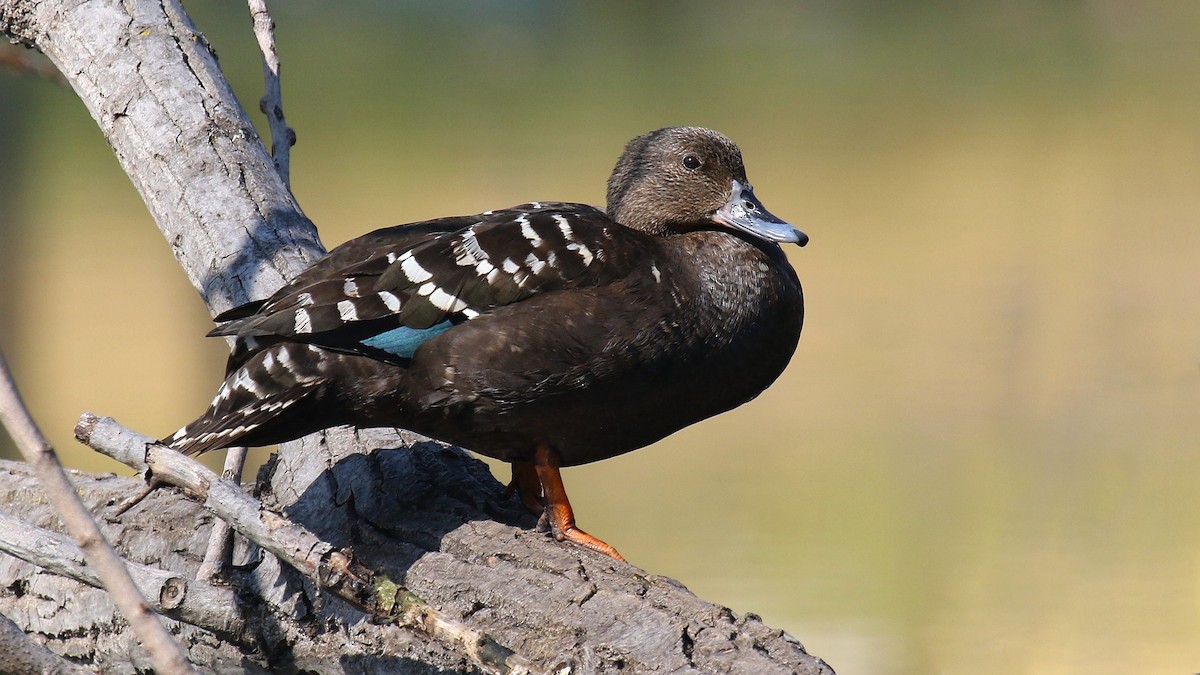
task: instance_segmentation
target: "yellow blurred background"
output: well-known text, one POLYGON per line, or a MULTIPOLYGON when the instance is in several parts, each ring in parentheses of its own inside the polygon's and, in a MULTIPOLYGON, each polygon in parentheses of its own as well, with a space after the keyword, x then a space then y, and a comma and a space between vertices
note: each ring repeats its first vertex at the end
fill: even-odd
MULTIPOLYGON (((701 595, 790 631, 844 675, 952 673, 1191 673, 1200 670, 1200 15, 1198 2, 746 2, 315 2, 273 2, 284 69, 285 110, 300 139, 293 153, 294 192, 330 247, 375 227, 544 199, 603 203, 605 179, 626 139, 661 125, 713 126, 738 141, 763 203, 813 237, 808 248, 788 251, 807 289, 808 323, 794 362, 778 384, 752 403, 636 453, 565 472, 581 523, 650 571, 677 578, 701 595)), ((0 72, 0 343, 37 418, 72 467, 128 473, 73 443, 70 428, 83 409, 106 414, 148 434, 166 435, 201 411, 219 381, 224 345, 204 338, 209 318, 87 113, 69 89, 0 72)), ((234 2, 188 2, 247 108, 257 110, 262 74, 246 11, 234 2)))

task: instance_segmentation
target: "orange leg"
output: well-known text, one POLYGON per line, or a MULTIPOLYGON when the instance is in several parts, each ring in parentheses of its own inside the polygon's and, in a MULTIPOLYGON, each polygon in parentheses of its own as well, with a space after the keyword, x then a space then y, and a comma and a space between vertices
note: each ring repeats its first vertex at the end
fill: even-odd
MULTIPOLYGON (((569 541, 622 561, 625 560, 613 547, 576 527, 573 513, 561 478, 557 453, 547 445, 539 443, 535 448, 535 460, 533 467, 541 484, 545 504, 544 516, 555 539, 559 541, 569 541)), ((517 470, 514 463, 514 477, 517 470)))
POLYGON ((544 514, 545 506, 541 493, 541 485, 534 466, 527 462, 512 462, 512 479, 505 492, 505 496, 516 493, 522 503, 531 512, 535 514, 544 514))

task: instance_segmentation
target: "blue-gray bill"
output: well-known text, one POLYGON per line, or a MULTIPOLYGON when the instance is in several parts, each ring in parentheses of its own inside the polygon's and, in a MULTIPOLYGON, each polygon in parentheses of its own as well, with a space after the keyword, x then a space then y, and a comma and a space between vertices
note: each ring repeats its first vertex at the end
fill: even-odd
POLYGON ((713 220, 718 223, 762 239, 782 243, 794 243, 802 247, 808 243, 808 236, 804 233, 767 211, 754 194, 752 186, 742 184, 737 179, 733 182, 730 200, 714 214, 713 220))

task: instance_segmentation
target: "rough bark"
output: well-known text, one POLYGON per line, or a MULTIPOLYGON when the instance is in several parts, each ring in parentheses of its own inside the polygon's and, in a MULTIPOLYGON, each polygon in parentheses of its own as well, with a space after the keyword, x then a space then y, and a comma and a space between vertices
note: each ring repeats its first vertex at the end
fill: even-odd
MULTIPOLYGON (((492 636, 521 655, 574 672, 832 673, 788 635, 696 597, 678 584, 585 550, 556 543, 534 530, 535 520, 503 492, 484 466, 461 451, 404 434, 341 429, 286 445, 258 480, 262 499, 336 545, 352 547, 360 558, 389 572, 435 606, 492 636)), ((212 313, 267 295, 323 252, 314 228, 299 210, 201 36, 174 0, 0 0, 0 32, 46 53, 64 74, 93 116, 212 313)), ((415 672, 472 672, 462 656, 405 630, 371 624, 356 608, 318 592, 270 555, 241 543, 225 578, 239 597, 240 630, 206 630, 175 619, 170 624, 196 663, 212 671, 415 672)), ((0 613, 57 653, 110 672, 132 672, 149 666, 103 592, 15 558, 0 555, 0 613)), ((104 525, 105 533, 128 559, 193 579, 207 542, 212 514, 179 493, 161 489, 136 508, 104 525)), ((34 525, 56 530, 57 522, 26 466, 0 464, 0 507, 34 525)), ((103 516, 142 485, 134 478, 76 475, 85 502, 103 516)))
MULTIPOLYGON (((338 546, 352 547, 360 559, 390 572, 431 603, 535 661, 580 672, 831 673, 787 634, 698 598, 678 584, 593 553, 559 544, 533 530, 534 520, 513 500, 507 499, 484 465, 461 452, 432 442, 400 448, 382 448, 348 457, 309 486, 286 513, 338 546)), ((172 625, 194 659, 212 669, 312 670, 319 672, 471 672, 460 655, 408 633, 372 625, 360 612, 337 599, 315 593, 272 557, 243 547, 227 575, 231 583, 253 595, 241 608, 246 628, 231 636, 176 622, 172 625)), ((127 672, 144 665, 131 635, 121 629, 105 594, 5 557, 0 559, 0 608, 60 654, 96 659, 105 671, 127 672)), ((128 559, 192 577, 199 565, 212 515, 178 493, 162 490, 107 526, 105 533, 128 559)), ((42 527, 57 527, 52 509, 38 498, 24 464, 0 464, 0 501, 24 520, 42 527)), ((77 481, 86 501, 103 516, 141 485, 131 478, 79 475, 77 481)))

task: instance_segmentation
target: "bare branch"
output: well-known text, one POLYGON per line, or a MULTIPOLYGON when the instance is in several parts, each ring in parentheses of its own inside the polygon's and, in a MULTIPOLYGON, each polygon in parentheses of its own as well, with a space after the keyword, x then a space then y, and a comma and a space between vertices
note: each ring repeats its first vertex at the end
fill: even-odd
POLYGON ((275 24, 269 13, 265 0, 247 0, 253 21, 254 32, 262 53, 265 85, 265 93, 260 102, 260 109, 267 117, 272 139, 271 150, 275 165, 284 183, 290 190, 290 149, 296 142, 296 132, 287 125, 283 111, 280 76, 281 66, 275 43, 275 24))
MULTIPOLYGON (((244 622, 237 612, 236 596, 231 589, 218 587, 202 582, 188 580, 175 573, 146 565, 123 561, 134 582, 156 611, 193 625, 226 635, 240 636, 244 628, 244 622)), ((65 576, 95 587, 103 587, 93 567, 88 566, 83 552, 63 535, 30 525, 11 515, 0 513, 0 529, 5 535, 0 541, 0 550, 60 576, 65 576)))
MULTIPOLYGON (((198 581, 189 581, 171 572, 146 565, 126 562, 131 575, 158 611, 184 622, 228 637, 247 649, 255 649, 257 638, 236 609, 239 605, 236 591, 198 581)), ((30 525, 10 515, 0 513, 1 551, 53 573, 96 587, 102 587, 94 572, 87 566, 82 551, 63 535, 30 525)), ((14 624, 12 632, 6 630, 7 619, 0 615, 0 672, 84 672, 25 636, 14 624), (62 664, 60 670, 46 669, 56 660, 62 664)), ((442 633, 452 638, 469 658, 489 672, 521 673, 516 658, 509 656, 508 670, 485 667, 489 661, 511 653, 484 636, 456 622, 448 622, 436 612, 419 614, 414 620, 428 625, 421 626, 426 634, 442 633)), ((377 626, 385 654, 390 649, 400 653, 404 641, 394 632, 403 626, 377 626)), ((305 631, 292 616, 274 613, 273 621, 290 623, 293 631, 305 631)), ((338 637, 334 635, 310 635, 310 639, 319 642, 336 641, 338 637)), ((327 653, 336 653, 337 644, 329 644, 327 653)), ((259 603, 256 610, 270 612, 270 608, 259 603)))
POLYGON ((465 654, 473 664, 489 673, 520 674, 540 672, 529 661, 496 642, 493 638, 448 617, 380 571, 370 569, 356 560, 352 553, 327 543, 308 530, 267 509, 233 482, 221 479, 198 462, 112 420, 85 413, 76 425, 76 437, 83 443, 137 470, 152 473, 156 479, 183 489, 241 534, 306 576, 313 583, 372 615, 376 620, 417 629, 465 654))
MULTIPOLYGON (((202 564, 197 572, 197 579, 203 581, 209 581, 216 575, 227 560, 232 547, 232 531, 226 521, 217 518, 214 522, 202 564)), ((247 454, 247 448, 243 446, 229 447, 223 466, 222 479, 240 484, 243 469, 247 454)))
POLYGON ((62 522, 91 562, 103 584, 151 657, 156 669, 162 673, 187 673, 193 671, 185 653, 151 610, 127 571, 123 562, 104 538, 98 526, 76 492, 50 444, 33 421, 17 389, 2 353, 0 353, 0 419, 28 463, 32 465, 47 496, 55 505, 62 522))

